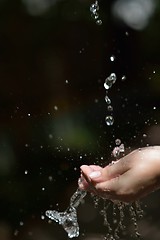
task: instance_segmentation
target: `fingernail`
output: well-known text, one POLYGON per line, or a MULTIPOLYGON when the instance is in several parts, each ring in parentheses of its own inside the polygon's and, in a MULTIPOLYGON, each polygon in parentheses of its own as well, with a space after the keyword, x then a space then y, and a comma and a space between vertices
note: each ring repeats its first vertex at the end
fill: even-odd
POLYGON ((94 171, 90 173, 89 176, 91 179, 94 178, 100 177, 101 176, 101 172, 99 171, 94 171))

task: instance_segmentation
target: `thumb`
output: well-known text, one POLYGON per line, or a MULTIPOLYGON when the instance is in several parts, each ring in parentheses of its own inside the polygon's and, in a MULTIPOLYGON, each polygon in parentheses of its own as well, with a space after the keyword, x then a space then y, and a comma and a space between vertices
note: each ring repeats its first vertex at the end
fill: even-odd
POLYGON ((93 182, 97 183, 99 182, 103 182, 119 176, 123 174, 129 170, 129 167, 130 169, 127 159, 129 159, 125 157, 119 160, 114 162, 115 163, 110 164, 103 168, 99 170, 95 171, 91 171, 89 174, 89 176, 92 181, 93 182))
POLYGON ((127 160, 128 159, 127 156, 123 158, 122 158, 117 161, 115 161, 110 164, 104 168, 102 169, 102 173, 101 173, 103 177, 105 180, 109 180, 113 178, 117 177, 123 174, 129 170, 130 168, 130 166, 127 160))

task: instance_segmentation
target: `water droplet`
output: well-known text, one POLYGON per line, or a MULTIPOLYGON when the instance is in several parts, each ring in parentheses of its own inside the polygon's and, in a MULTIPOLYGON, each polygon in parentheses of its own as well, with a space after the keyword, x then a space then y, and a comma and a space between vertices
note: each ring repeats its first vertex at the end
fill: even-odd
POLYGON ((115 143, 118 147, 121 143, 121 140, 120 139, 116 139, 115 142, 115 143))
POLYGON ((99 14, 97 12, 93 14, 91 14, 92 18, 96 20, 97 18, 98 20, 99 14))
POLYGON ((110 104, 107 108, 108 111, 112 112, 113 110, 113 108, 110 104))
POLYGON ((19 232, 20 231, 16 230, 14 232, 14 236, 18 236, 19 232))
POLYGON ((106 94, 105 99, 106 102, 109 106, 111 104, 111 100, 110 99, 106 94))
POLYGON ((125 81, 126 80, 126 76, 124 74, 121 78, 122 81, 125 81))
POLYGON ((114 122, 114 120, 112 116, 106 116, 105 120, 107 125, 108 126, 112 126, 114 122))
POLYGON ((53 135, 51 134, 49 134, 49 139, 53 139, 53 135))
POLYGON ((22 226, 24 225, 24 222, 20 221, 19 225, 20 223, 20 226, 22 226))
POLYGON ((95 1, 95 3, 91 4, 90 8, 90 12, 94 13, 93 14, 97 12, 99 9, 98 1, 95 1))
POLYGON ((99 12, 98 14, 99 8, 98 1, 95 1, 95 3, 91 4, 90 8, 91 16, 92 18, 96 20, 96 24, 98 25, 102 25, 102 20, 98 19, 99 17, 99 12))
POLYGON ((53 181, 53 177, 51 176, 48 177, 48 178, 50 182, 53 181))
POLYGON ((57 111, 58 110, 58 106, 54 106, 54 110, 57 111))
POLYGON ((101 24, 102 26, 102 20, 98 19, 96 22, 96 24, 100 26, 101 24))
POLYGON ((115 61, 115 56, 113 54, 110 58, 111 63, 112 62, 115 61))
POLYGON ((121 153, 125 151, 124 144, 122 143, 119 147, 121 153))
POLYGON ((115 147, 112 152, 112 153, 115 158, 119 156, 120 155, 120 151, 119 147, 115 147))
POLYGON ((134 233, 136 234, 136 238, 137 236, 138 238, 142 235, 138 232, 134 233))
POLYGON ((104 88, 107 90, 112 87, 112 86, 116 81, 117 78, 115 73, 111 73, 110 76, 105 79, 104 88))

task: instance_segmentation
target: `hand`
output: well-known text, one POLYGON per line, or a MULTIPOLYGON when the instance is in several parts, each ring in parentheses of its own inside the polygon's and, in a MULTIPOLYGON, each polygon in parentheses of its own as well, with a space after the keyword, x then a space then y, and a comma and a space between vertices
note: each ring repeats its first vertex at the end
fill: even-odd
POLYGON ((160 187, 160 149, 159 145, 154 147, 149 147, 136 150, 127 155, 116 162, 103 168, 99 166, 93 165, 88 166, 86 165, 81 166, 81 170, 83 174, 81 176, 81 182, 78 183, 80 188, 91 192, 101 197, 113 200, 117 200, 127 202, 131 202, 143 197, 153 191, 160 187))

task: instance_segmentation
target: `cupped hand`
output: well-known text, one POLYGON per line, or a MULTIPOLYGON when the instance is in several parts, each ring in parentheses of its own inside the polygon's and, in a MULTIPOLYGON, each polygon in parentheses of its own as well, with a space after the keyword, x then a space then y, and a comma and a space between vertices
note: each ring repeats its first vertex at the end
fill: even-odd
POLYGON ((107 166, 103 168, 94 164, 89 166, 85 165, 81 166, 82 175, 81 176, 81 181, 79 181, 79 186, 80 188, 94 193, 103 198, 107 198, 113 200, 117 200, 127 202, 131 202, 143 197, 156 189, 160 187, 160 149, 160 146, 150 147, 136 150, 127 155, 116 162, 107 166))

